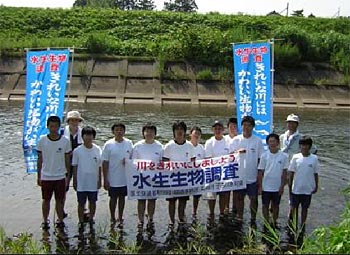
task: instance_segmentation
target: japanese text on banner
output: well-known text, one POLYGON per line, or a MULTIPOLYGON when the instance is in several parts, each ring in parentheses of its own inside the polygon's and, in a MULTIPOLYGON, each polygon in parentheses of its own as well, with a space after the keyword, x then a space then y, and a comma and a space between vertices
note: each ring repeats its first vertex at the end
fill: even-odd
POLYGON ((207 192, 214 192, 240 189, 244 189, 246 185, 244 174, 239 171, 238 164, 239 159, 238 154, 230 154, 230 155, 187 162, 168 161, 155 162, 144 160, 137 160, 129 161, 127 165, 127 171, 128 199, 141 199, 164 198, 187 196, 197 194, 201 194, 207 192))

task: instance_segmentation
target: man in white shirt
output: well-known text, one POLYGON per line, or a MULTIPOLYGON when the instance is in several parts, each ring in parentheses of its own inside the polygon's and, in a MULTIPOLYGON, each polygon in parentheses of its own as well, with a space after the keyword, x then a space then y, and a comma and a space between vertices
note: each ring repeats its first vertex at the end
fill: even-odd
POLYGON ((110 198, 109 205, 110 211, 112 228, 118 221, 118 228, 123 228, 123 215, 125 204, 125 198, 127 194, 126 168, 125 166, 126 160, 131 158, 133 145, 131 141, 124 137, 125 131, 125 125, 122 123, 115 123, 111 128, 112 133, 114 134, 114 138, 111 139, 106 142, 103 149, 102 156, 103 163, 102 165, 104 181, 104 188, 108 191, 110 198), (115 214, 117 203, 118 205, 118 216, 116 220, 115 214))
MULTIPOLYGON (((180 161, 189 162, 195 159, 193 145, 185 139, 187 127, 183 121, 177 121, 172 125, 174 139, 170 141, 165 145, 164 150, 163 161, 180 161)), ((169 228, 170 232, 174 229, 175 219, 176 201, 179 200, 178 210, 178 214, 179 222, 182 225, 186 223, 186 219, 185 212, 187 200, 189 200, 189 196, 183 196, 179 197, 175 197, 165 199, 170 202, 168 208, 170 221, 169 228)))
POLYGON ((250 204, 251 220, 250 222, 252 227, 256 227, 256 215, 258 207, 258 183, 257 185, 258 167, 259 161, 264 150, 263 144, 261 139, 253 134, 253 129, 255 126, 255 121, 253 117, 249 116, 244 116, 241 122, 242 128, 242 134, 235 137, 232 141, 230 148, 230 152, 239 152, 241 158, 239 161, 239 168, 242 169, 245 174, 246 182, 247 186, 245 190, 240 190, 237 196, 236 207, 237 211, 236 220, 243 221, 244 202, 244 198, 247 193, 250 200, 250 204))

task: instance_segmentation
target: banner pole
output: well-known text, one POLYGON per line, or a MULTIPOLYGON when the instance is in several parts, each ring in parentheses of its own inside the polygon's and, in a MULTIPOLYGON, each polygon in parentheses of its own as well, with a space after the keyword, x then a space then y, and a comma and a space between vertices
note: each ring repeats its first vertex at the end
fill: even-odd
POLYGON ((72 77, 73 73, 74 57, 74 45, 72 48, 68 48, 70 52, 71 54, 72 52, 71 65, 69 71, 69 80, 67 82, 68 88, 67 103, 64 112, 63 117, 63 121, 62 121, 63 123, 67 112, 69 108, 70 97, 71 91, 72 77))
POLYGON ((274 91, 274 71, 275 73, 274 64, 274 38, 272 38, 269 42, 271 45, 271 71, 270 69, 271 75, 271 99, 270 97, 271 103, 271 124, 270 128, 271 132, 274 132, 273 117, 273 109, 274 91))

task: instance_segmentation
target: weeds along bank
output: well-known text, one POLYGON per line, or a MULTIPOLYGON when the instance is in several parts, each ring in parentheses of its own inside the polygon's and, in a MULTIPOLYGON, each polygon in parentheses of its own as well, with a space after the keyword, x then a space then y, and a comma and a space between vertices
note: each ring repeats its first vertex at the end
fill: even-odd
POLYGON ((350 68, 349 50, 350 36, 350 18, 329 19, 319 18, 231 15, 222 15, 217 13, 201 14, 193 14, 158 11, 123 11, 107 8, 82 8, 58 9, 19 8, 1 6, 0 11, 0 45, 1 55, 11 54, 27 48, 38 47, 76 47, 85 48, 82 52, 91 53, 100 53, 124 56, 145 56, 167 61, 182 60, 212 66, 232 66, 231 42, 249 41, 273 38, 279 38, 284 40, 276 42, 275 53, 276 68, 297 66, 304 62, 322 62, 329 63, 338 70, 348 75, 350 68))

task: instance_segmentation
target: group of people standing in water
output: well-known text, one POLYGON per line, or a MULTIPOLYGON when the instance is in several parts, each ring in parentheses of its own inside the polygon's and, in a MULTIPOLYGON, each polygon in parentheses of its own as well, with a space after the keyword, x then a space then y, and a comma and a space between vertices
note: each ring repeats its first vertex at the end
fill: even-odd
MULTIPOLYGON (((220 120, 212 123, 213 136, 206 141, 204 145, 200 144, 202 132, 201 128, 197 126, 189 128, 189 141, 186 137, 188 127, 182 120, 172 123, 173 139, 164 145, 155 139, 157 134, 157 127, 152 124, 145 124, 141 131, 143 139, 135 143, 125 137, 126 127, 122 122, 115 123, 110 127, 114 137, 105 142, 102 149, 95 144, 96 130, 90 126, 82 126, 83 119, 78 111, 69 111, 66 117, 67 124, 62 131, 60 117, 50 116, 47 121, 48 134, 40 138, 37 148, 38 154, 38 169, 37 182, 42 191, 42 227, 45 231, 50 228, 49 215, 51 197, 55 194, 57 218, 55 224, 57 228, 65 228, 64 219, 67 215, 64 208, 66 194, 73 178, 73 187, 77 194, 79 230, 83 230, 87 223, 93 227, 98 197, 98 190, 102 187, 108 191, 111 227, 123 228, 125 200, 127 194, 126 161, 134 159, 150 160, 154 162, 167 161, 178 161, 189 162, 194 160, 222 156, 237 152, 244 160, 240 160, 239 169, 245 173, 246 188, 237 190, 216 192, 207 192, 193 196, 193 206, 192 217, 196 221, 199 199, 208 200, 208 228, 215 225, 215 211, 217 196, 219 207, 219 219, 225 219, 231 210, 236 222, 243 222, 244 202, 247 195, 249 199, 250 217, 250 225, 255 227, 258 208, 258 198, 261 194, 263 217, 275 228, 279 215, 279 204, 286 185, 289 187, 289 219, 298 218, 298 209, 301 204, 301 225, 304 230, 312 195, 317 192, 319 165, 315 147, 311 138, 298 132, 299 116, 291 114, 286 118, 287 130, 281 136, 271 132, 266 138, 267 149, 265 152, 262 140, 253 134, 255 119, 250 116, 244 116, 240 121, 233 117, 224 124, 220 120), (242 134, 237 133, 237 120, 242 124, 242 134), (225 125, 229 133, 225 135, 225 125), (270 210, 273 214, 270 220, 270 210)), ((138 228, 143 230, 147 218, 146 228, 154 228, 156 204, 156 198, 152 199, 141 199, 137 200, 138 228)), ((187 222, 185 211, 189 196, 168 197, 169 230, 174 229, 176 212, 177 210, 179 227, 187 222)))

